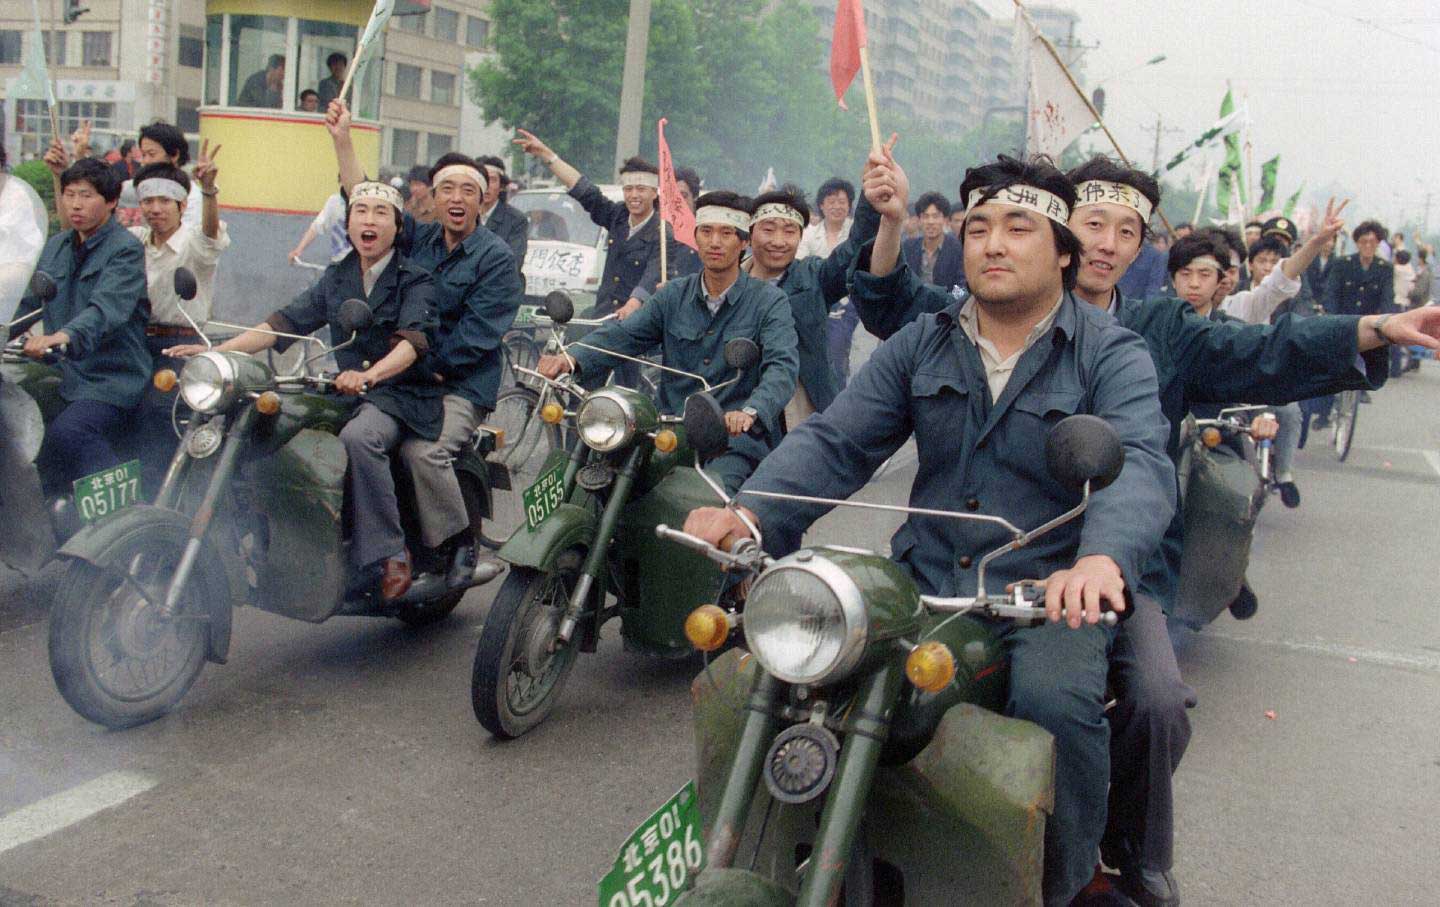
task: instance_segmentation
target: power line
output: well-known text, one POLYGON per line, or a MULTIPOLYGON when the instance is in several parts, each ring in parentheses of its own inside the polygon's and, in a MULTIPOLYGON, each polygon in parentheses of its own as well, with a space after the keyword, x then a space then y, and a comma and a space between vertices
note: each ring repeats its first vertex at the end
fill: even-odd
POLYGON ((1346 19, 1373 29, 1384 34, 1394 37, 1436 53, 1440 53, 1440 47, 1418 39, 1412 36, 1383 27, 1371 19, 1365 19, 1336 11, 1323 6, 1310 0, 1292 0, 1297 4, 1321 11, 1331 15, 1346 19))

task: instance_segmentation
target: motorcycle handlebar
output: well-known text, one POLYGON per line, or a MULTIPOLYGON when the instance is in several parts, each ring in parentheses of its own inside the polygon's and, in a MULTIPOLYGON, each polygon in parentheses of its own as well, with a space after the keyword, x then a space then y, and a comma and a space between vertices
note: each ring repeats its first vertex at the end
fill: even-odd
POLYGON ((671 541, 700 553, 723 565, 752 566, 760 552, 754 540, 749 538, 736 538, 726 550, 717 547, 704 540, 685 532, 673 529, 665 524, 658 524, 655 529, 656 537, 671 541))

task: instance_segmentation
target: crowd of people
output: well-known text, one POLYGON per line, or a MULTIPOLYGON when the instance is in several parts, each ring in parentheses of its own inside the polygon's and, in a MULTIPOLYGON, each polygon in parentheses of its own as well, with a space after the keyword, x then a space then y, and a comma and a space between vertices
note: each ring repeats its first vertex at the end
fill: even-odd
MULTIPOLYGON (((790 185, 749 197, 677 172, 696 225, 693 250, 658 230, 659 167, 635 157, 619 168, 623 199, 615 202, 539 137, 520 129, 514 146, 547 168, 609 237, 593 315, 616 317, 587 337, 587 350, 542 357, 541 374, 634 383, 631 363, 604 355, 660 353, 662 365, 720 384, 731 375, 722 348, 737 336, 756 341, 762 356, 747 377, 718 391, 731 446, 709 467, 730 492, 765 491, 844 499, 912 436, 919 456, 910 504, 990 513, 1034 527, 1072 507, 1076 497, 1038 462, 1048 429, 1068 414, 1093 413, 1114 425, 1127 454, 1119 479, 1094 495, 1083 522, 1070 523, 991 567, 999 583, 1043 577, 1049 626, 997 629, 1012 661, 1008 713, 1043 725, 1057 740, 1055 811, 1046 827, 1045 902, 1064 905, 1088 897, 1101 857, 1139 904, 1176 904, 1172 777, 1188 744, 1195 693, 1183 681, 1164 619, 1174 601, 1185 529, 1177 508, 1178 432, 1186 415, 1239 402, 1281 405, 1280 433, 1298 443, 1299 401, 1381 384, 1407 367, 1402 350, 1438 346, 1440 309, 1430 305, 1429 253, 1367 219, 1351 231, 1357 254, 1336 255, 1345 204, 1329 206, 1305 241, 1284 216, 1247 225, 1244 237, 1221 227, 1154 232, 1162 190, 1150 174, 1098 156, 1065 173, 1046 161, 1002 158, 965 169, 956 203, 932 190, 914 199, 892 141, 864 157, 859 187, 837 176, 811 196, 790 185), (850 375, 850 341, 858 324, 884 341, 861 370, 850 375), (1099 622, 1102 606, 1126 610, 1133 616, 1116 630, 1099 622)), ((521 303, 528 220, 505 201, 505 161, 451 152, 408 174, 406 193, 366 175, 351 144, 349 107, 336 99, 346 60, 338 54, 316 95, 335 149, 340 187, 290 257, 325 236, 330 263, 316 284, 216 350, 256 353, 336 322, 346 299, 365 299, 375 314, 335 391, 365 397, 339 435, 348 455, 354 583, 394 600, 412 577, 389 463, 398 457, 414 477, 425 543, 452 551, 454 570, 471 570, 476 556, 451 459, 497 401, 504 337, 521 303)), ((64 409, 49 425, 41 456, 57 488, 118 461, 111 440, 128 427, 156 363, 189 358, 206 349, 196 328, 212 316, 214 272, 229 243, 218 209, 218 148, 204 147, 187 174, 188 146, 176 128, 156 123, 139 133, 140 169, 128 174, 89 155, 82 135, 47 152, 64 229, 47 241, 38 264, 58 283, 53 300, 24 299, 20 312, 44 309, 23 350, 37 359, 61 348, 64 409), (113 216, 129 192, 146 223, 126 231, 113 216), (177 268, 194 271, 201 290, 186 301, 172 287, 177 268)), ((994 547, 994 526, 911 515, 891 541, 892 555, 929 595, 974 594, 977 554, 994 547)), ((751 496, 742 508, 776 555, 796 548, 823 506, 751 496)), ((751 531, 732 508, 705 508, 690 514, 686 530, 719 545, 751 531)), ((247 80, 243 96, 277 106, 284 59, 247 80)), ((696 383, 666 372, 656 394, 661 410, 678 413, 696 383)), ((1288 453, 1277 452, 1277 480, 1287 506, 1300 504, 1288 453)))

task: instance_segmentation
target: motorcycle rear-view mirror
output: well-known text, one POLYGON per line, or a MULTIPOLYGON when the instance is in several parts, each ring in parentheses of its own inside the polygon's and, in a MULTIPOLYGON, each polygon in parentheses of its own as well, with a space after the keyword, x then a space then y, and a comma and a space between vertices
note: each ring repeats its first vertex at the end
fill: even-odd
POLYGON ((51 301, 58 295, 58 286, 52 277, 44 271, 36 270, 31 276, 29 283, 28 294, 43 303, 51 301))
POLYGON ((724 347, 724 357, 727 364, 732 368, 743 371, 751 369, 760 361, 760 351, 758 345, 749 338, 740 337, 729 340, 724 347))
POLYGON ((557 325, 567 324, 574 316, 575 307, 570 295, 559 289, 550 291, 544 298, 544 310, 548 318, 557 325))
POLYGON ((1094 415, 1081 414, 1069 416, 1062 420, 1050 431, 1046 441, 1045 451, 1047 467, 1052 476, 1070 488, 1081 489, 1088 481, 1092 492, 1105 488, 1118 477, 1124 465, 1124 451, 1117 433, 1108 422, 1094 415))
POLYGON ((373 312, 365 302, 357 298, 351 298, 342 302, 337 313, 336 324, 342 335, 351 335, 370 326, 373 319, 373 312))
POLYGON ((186 268, 182 267, 175 270, 173 278, 174 291, 179 298, 188 301, 194 299, 198 291, 198 284, 194 273, 186 268))
POLYGON ((709 393, 697 393, 686 399, 683 421, 687 442, 704 463, 725 453, 729 445, 729 433, 725 423, 724 413, 719 403, 709 393))

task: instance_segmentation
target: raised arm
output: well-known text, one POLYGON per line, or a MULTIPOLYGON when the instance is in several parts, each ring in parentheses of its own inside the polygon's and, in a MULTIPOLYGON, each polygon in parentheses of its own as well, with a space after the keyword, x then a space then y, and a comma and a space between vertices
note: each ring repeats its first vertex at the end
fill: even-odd
POLYGON ((1327 243, 1331 241, 1344 229, 1345 223, 1340 217, 1349 200, 1344 200, 1337 209, 1332 197, 1327 204, 1325 216, 1320 229, 1292 255, 1281 262, 1280 267, 1288 278, 1293 281, 1301 278, 1311 263, 1323 250, 1327 243))
POLYGON ((516 129, 517 137, 511 141, 527 154, 535 157, 547 166, 553 175, 568 189, 573 189, 583 176, 577 169, 563 160, 547 145, 533 134, 523 129, 516 129))
POLYGON ((351 116, 345 101, 338 99, 330 101, 325 117, 326 126, 331 135, 338 165, 341 184, 347 194, 351 193, 355 185, 365 180, 366 175, 359 162, 352 143, 350 132, 351 116))

